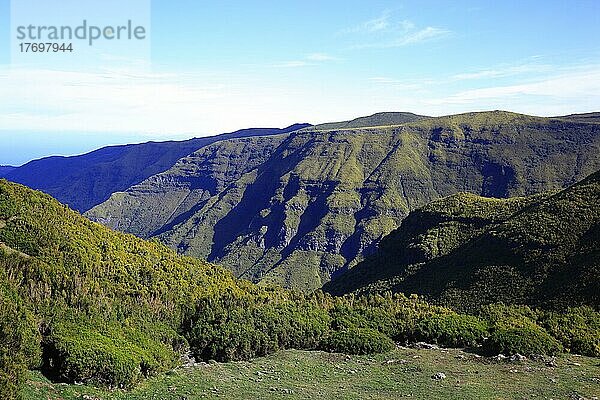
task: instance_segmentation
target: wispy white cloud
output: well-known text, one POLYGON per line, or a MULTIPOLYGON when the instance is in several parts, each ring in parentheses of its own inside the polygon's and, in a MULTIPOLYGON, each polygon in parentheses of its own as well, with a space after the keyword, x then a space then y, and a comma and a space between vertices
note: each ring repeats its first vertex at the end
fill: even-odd
MULTIPOLYGON (((571 71, 563 72, 525 83, 500 86, 492 86, 461 91, 446 97, 430 101, 429 104, 465 104, 481 102, 492 100, 504 100, 510 98, 517 98, 522 99, 529 96, 544 97, 551 98, 557 101, 583 100, 593 98, 600 101, 600 65, 590 65, 571 69, 571 71)), ((599 102, 596 107, 600 106, 599 102)))
POLYGON ((522 64, 520 65, 514 65, 502 66, 491 69, 486 69, 458 74, 451 77, 452 80, 460 81, 508 77, 533 73, 541 73, 551 71, 553 67, 547 64, 522 64))
POLYGON ((337 61, 340 59, 325 53, 312 53, 307 55, 301 59, 278 62, 271 65, 271 67, 278 68, 298 68, 317 65, 332 61, 337 61))
POLYGON ((368 78, 368 80, 374 83, 386 84, 390 84, 401 83, 402 81, 388 77, 380 76, 376 76, 378 77, 374 77, 368 78))
POLYGON ((387 29, 389 26, 389 19, 386 15, 386 17, 383 17, 365 22, 365 23, 362 28, 370 32, 375 32, 387 29))
POLYGON ((598 111, 600 107, 600 64, 581 62, 568 65, 537 65, 515 62, 511 67, 493 66, 468 73, 475 75, 457 79, 456 74, 449 74, 445 76, 390 76, 384 75, 367 78, 369 92, 372 99, 384 99, 390 105, 384 109, 407 109, 414 112, 427 115, 443 115, 471 111, 500 109, 542 116, 561 115, 578 112, 598 111), (508 76, 506 80, 498 80, 498 76, 508 76))
POLYGON ((388 48, 401 47, 442 38, 451 34, 450 30, 443 28, 432 26, 419 27, 413 22, 407 19, 393 19, 391 13, 386 11, 380 17, 369 20, 351 28, 339 32, 344 35, 356 36, 357 43, 351 47, 356 49, 375 48, 388 48))
POLYGON ((388 48, 401 47, 441 38, 449 35, 451 31, 445 29, 434 27, 428 27, 415 31, 410 31, 392 40, 386 42, 366 44, 358 47, 365 48, 388 48))
POLYGON ((298 68, 315 65, 316 64, 312 63, 302 60, 293 60, 289 61, 279 62, 271 65, 272 67, 277 68, 298 68))
POLYGON ((390 21, 390 11, 384 11, 381 16, 365 21, 354 26, 349 28, 344 29, 338 33, 340 34, 361 33, 370 33, 383 31, 389 29, 391 24, 390 21))
POLYGON ((325 53, 312 53, 306 56, 307 60, 323 62, 330 61, 335 61, 340 59, 338 58, 325 53))
MULTIPOLYGON (((38 69, 0 67, 0 127, 6 131, 25 130, 43 132, 55 131, 88 132, 129 132, 154 138, 192 136, 229 131, 250 126, 283 126, 296 121, 321 122, 344 119, 386 110, 405 110, 428 115, 436 115, 475 110, 502 109, 540 115, 556 115, 600 109, 600 65, 581 64, 568 67, 549 67, 547 72, 519 76, 502 85, 468 76, 464 81, 452 80, 455 75, 428 77, 376 75, 350 86, 344 80, 328 83, 289 80, 285 71, 272 70, 265 76, 250 71, 240 75, 215 71, 174 73, 122 68, 93 71, 61 71, 38 69)), ((501 68, 491 67, 469 73, 496 71, 480 74, 499 76, 501 68)), ((514 67, 511 73, 528 69, 514 67)), ((309 63, 306 57, 299 61, 309 63)))
POLYGON ((379 76, 368 78, 371 83, 422 87, 440 87, 449 85, 459 83, 464 87, 466 85, 480 85, 482 81, 503 78, 510 78, 514 82, 527 82, 527 78, 531 79, 542 76, 547 76, 551 74, 557 75, 561 73, 573 73, 582 70, 588 70, 591 66, 585 65, 558 66, 549 64, 543 64, 531 62, 531 58, 523 62, 493 66, 467 72, 445 76, 441 75, 434 78, 416 77, 399 79, 394 77, 384 76, 379 76))
POLYGON ((292 82, 287 85, 270 85, 256 77, 212 72, 156 73, 151 71, 104 70, 90 72, 0 67, 0 126, 3 130, 99 132, 115 133, 128 132, 155 137, 191 136, 220 133, 250 126, 284 126, 296 121, 294 115, 301 119, 314 120, 311 114, 319 115, 309 103, 304 104, 301 99, 309 97, 309 88, 300 88, 292 82))
POLYGON ((402 80, 384 76, 379 76, 375 77, 368 78, 369 82, 376 85, 381 85, 389 87, 393 87, 394 89, 412 91, 412 92, 419 91, 423 90, 429 82, 420 80, 402 80))

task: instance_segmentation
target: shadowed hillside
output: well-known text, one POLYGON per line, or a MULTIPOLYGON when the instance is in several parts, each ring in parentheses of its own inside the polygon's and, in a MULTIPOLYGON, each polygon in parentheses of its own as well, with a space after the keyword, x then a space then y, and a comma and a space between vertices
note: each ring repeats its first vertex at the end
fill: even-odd
POLYGON ((592 112, 590 113, 586 113, 566 115, 566 116, 557 117, 555 118, 563 119, 575 122, 592 123, 600 123, 600 112, 592 112))
POLYGON ((377 253, 325 286, 325 290, 338 294, 354 291, 362 293, 387 291, 422 294, 439 302, 461 308, 473 308, 479 305, 497 301, 559 308, 568 305, 588 304, 598 308, 600 300, 600 171, 561 192, 505 200, 484 198, 468 194, 457 194, 436 201, 410 214, 399 228, 383 240, 377 253))
POLYGON ((220 142, 180 160, 175 167, 122 193, 116 193, 105 203, 86 214, 111 226, 148 237, 156 237, 181 253, 221 263, 243 278, 310 290, 319 287, 338 271, 350 267, 374 251, 380 239, 398 227, 408 213, 436 199, 459 192, 502 198, 527 195, 567 187, 600 168, 600 125, 536 117, 498 111, 424 119, 395 126, 333 130, 306 129, 287 135, 241 141, 237 140, 220 142))

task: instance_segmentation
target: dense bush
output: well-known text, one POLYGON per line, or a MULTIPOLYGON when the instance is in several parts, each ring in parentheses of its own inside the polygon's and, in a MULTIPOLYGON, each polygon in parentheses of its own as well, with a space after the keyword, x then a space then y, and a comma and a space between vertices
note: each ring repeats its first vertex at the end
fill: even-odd
POLYGON ((40 362, 40 337, 34 318, 23 305, 21 298, 8 286, 2 270, 0 272, 0 398, 8 400, 19 398, 19 392, 20 386, 24 381, 27 368, 38 367, 40 362))
POLYGON ((517 353, 526 355, 539 354, 554 354, 562 350, 562 344, 539 324, 540 312, 533 310, 529 307, 525 306, 498 304, 493 304, 482 307, 480 317, 488 321, 492 334, 485 343, 484 347, 487 352, 493 354, 503 353, 508 355, 517 353))
POLYGON ((564 312, 544 312, 540 322, 550 334, 557 338, 568 351, 579 354, 600 357, 600 313, 589 307, 578 307, 569 309, 564 312))
POLYGON ((480 311, 479 316, 488 322, 491 327, 501 328, 519 328, 519 327, 535 325, 538 317, 536 312, 527 306, 513 305, 507 305, 499 303, 482 306, 480 311))
POLYGON ((395 347, 394 343, 387 335, 375 330, 367 328, 351 328, 346 330, 334 332, 324 339, 321 345, 322 349, 327 351, 350 354, 363 354, 380 353, 390 351, 395 347))
POLYGON ((423 340, 446 346, 454 347, 475 346, 483 342, 483 338, 488 334, 487 324, 479 318, 473 316, 457 314, 449 314, 445 315, 437 315, 429 317, 419 322, 416 327, 415 336, 416 340, 423 340))
POLYGON ((62 379, 71 382, 76 381, 91 382, 116 387, 128 387, 143 378, 174 365, 177 357, 172 348, 131 327, 110 325, 102 327, 98 331, 99 326, 89 326, 82 322, 78 323, 69 322, 55 325, 50 334, 45 338, 44 350, 46 361, 45 368, 62 379))
POLYGON ((330 312, 332 320, 332 330, 344 330, 352 328, 367 328, 379 331, 397 341, 407 342, 414 339, 414 332, 419 321, 434 315, 450 313, 450 310, 440 307, 432 306, 415 296, 407 297, 401 294, 392 294, 388 292, 384 295, 369 295, 357 297, 351 295, 335 299, 334 305, 330 312))
POLYGON ((493 354, 506 354, 511 355, 519 353, 525 355, 553 355, 560 351, 562 347, 559 342, 541 327, 533 325, 516 328, 500 328, 494 331, 485 343, 485 348, 488 353, 493 354))
POLYGON ((243 294, 226 293, 198 301, 196 312, 184 323, 183 333, 188 340, 196 358, 224 361, 246 359, 271 353, 281 348, 314 349, 329 328, 329 315, 325 309, 309 301, 293 301, 289 299, 266 298, 254 297, 243 294))

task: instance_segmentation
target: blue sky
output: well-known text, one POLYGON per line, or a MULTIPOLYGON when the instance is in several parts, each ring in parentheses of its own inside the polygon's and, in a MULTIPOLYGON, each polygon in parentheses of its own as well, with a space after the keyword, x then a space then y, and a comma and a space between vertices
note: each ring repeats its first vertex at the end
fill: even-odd
POLYGON ((382 111, 409 111, 432 116, 479 110, 502 109, 545 116, 600 110, 600 1, 556 1, 197 1, 138 0, 130 9, 107 8, 103 14, 92 8, 106 2, 90 2, 88 10, 73 0, 42 3, 51 6, 56 18, 69 18, 72 24, 85 18, 100 24, 116 24, 129 18, 148 27, 148 38, 142 43, 102 43, 92 49, 81 47, 68 57, 39 55, 33 58, 16 53, 14 24, 25 19, 23 10, 40 9, 39 16, 25 15, 41 24, 56 24, 47 10, 25 4, 43 0, 16 0, 11 14, 10 0, 0 0, 0 164, 18 164, 43 155, 80 153, 107 144, 176 139, 215 134, 253 126, 284 126, 297 122, 316 123, 347 119, 382 111))

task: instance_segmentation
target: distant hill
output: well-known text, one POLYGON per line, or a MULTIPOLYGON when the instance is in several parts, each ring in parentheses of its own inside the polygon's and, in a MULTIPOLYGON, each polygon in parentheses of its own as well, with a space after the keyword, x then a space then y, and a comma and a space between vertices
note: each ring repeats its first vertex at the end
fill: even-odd
POLYGON ((315 126, 314 129, 324 130, 335 129, 347 129, 369 127, 382 126, 399 125, 410 122, 414 122, 431 117, 428 117, 406 112, 383 112, 381 113, 377 113, 370 116, 362 117, 348 121, 328 123, 320 124, 315 126))
POLYGON ((184 141, 151 142, 140 144, 105 147, 83 155, 68 157, 50 157, 32 161, 7 173, 4 177, 11 181, 23 184, 31 188, 44 191, 74 209, 83 212, 108 199, 112 193, 123 190, 169 168, 179 159, 201 148, 217 141, 235 138, 279 134, 289 132, 309 126, 308 124, 296 124, 284 129, 268 128, 246 129, 226 134, 209 137, 197 138, 184 141))
POLYGON ((439 302, 459 308, 474 308, 478 305, 501 301, 507 303, 561 307, 585 304, 600 307, 600 170, 580 182, 560 192, 504 200, 484 198, 469 194, 457 194, 436 201, 411 213, 398 229, 383 239, 377 253, 327 284, 324 289, 334 294, 390 291, 421 294, 439 302))
POLYGON ((122 192, 113 194, 108 201, 90 210, 86 215, 110 226, 145 237, 155 237, 183 254, 207 259, 228 266, 238 277, 308 290, 321 287, 331 276, 352 266, 375 251, 380 240, 395 229, 408 214, 434 200, 459 192, 499 198, 530 195, 543 191, 565 188, 600 168, 600 125, 537 117, 498 111, 428 118, 395 126, 333 130, 305 129, 285 135, 221 141, 181 159, 172 168, 122 192))
POLYGON ((574 114, 563 116, 557 117, 555 118, 570 120, 570 121, 586 123, 600 123, 600 112, 592 112, 590 113, 574 114))
POLYGON ((6 166, 0 165, 0 177, 2 177, 14 170, 17 167, 10 166, 6 166))

